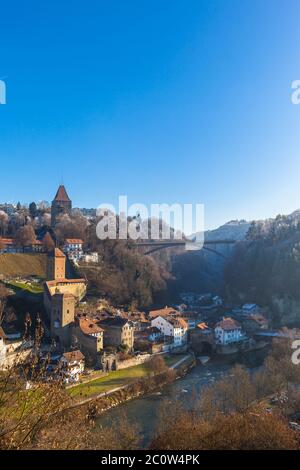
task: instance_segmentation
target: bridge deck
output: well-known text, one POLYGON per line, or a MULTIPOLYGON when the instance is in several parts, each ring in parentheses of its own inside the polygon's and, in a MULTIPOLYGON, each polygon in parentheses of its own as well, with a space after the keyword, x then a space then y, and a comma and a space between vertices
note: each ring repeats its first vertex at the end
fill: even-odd
MULTIPOLYGON (((150 241, 136 241, 135 245, 140 246, 162 246, 166 245, 168 246, 170 245, 179 246, 196 243, 195 241, 189 240, 162 240, 152 241, 148 240, 150 241)), ((204 240, 204 245, 208 245, 227 244, 232 244, 236 243, 236 240, 206 240, 205 242, 204 240)))

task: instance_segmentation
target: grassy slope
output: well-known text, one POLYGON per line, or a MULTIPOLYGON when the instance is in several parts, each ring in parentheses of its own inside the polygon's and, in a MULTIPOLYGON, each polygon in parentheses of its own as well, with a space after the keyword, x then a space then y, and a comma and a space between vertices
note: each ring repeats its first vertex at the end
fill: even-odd
POLYGON ((34 275, 42 278, 46 278, 46 254, 25 254, 19 253, 17 254, 0 254, 0 275, 4 275, 5 277, 14 276, 27 276, 34 275))
POLYGON ((6 285, 9 287, 15 287, 18 289, 24 290, 34 294, 39 294, 43 292, 43 287, 42 285, 28 284, 17 281, 11 281, 6 283, 6 285))
POLYGON ((91 382, 80 384, 69 389, 69 393, 74 397, 79 398, 85 398, 89 396, 96 395, 127 384, 131 380, 140 378, 146 376, 146 370, 143 364, 135 366, 129 368, 111 372, 106 376, 91 381, 91 382))
MULTIPOLYGON (((80 384, 73 387, 68 390, 71 396, 77 399, 82 399, 108 391, 118 387, 124 386, 135 379, 138 379, 147 375, 146 365, 142 364, 136 366, 111 372, 107 376, 96 379, 89 382, 80 384)), ((177 362, 187 354, 170 356, 165 357, 166 362, 169 367, 177 362)))

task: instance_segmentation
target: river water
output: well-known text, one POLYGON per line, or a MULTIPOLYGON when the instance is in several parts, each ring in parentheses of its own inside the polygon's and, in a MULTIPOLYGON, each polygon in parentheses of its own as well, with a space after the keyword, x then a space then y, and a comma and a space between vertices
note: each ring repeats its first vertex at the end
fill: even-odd
POLYGON ((238 356, 234 356, 218 359, 214 359, 203 365, 196 365, 187 375, 164 387, 161 392, 150 394, 124 403, 106 412, 97 420, 97 424, 103 428, 110 426, 112 421, 118 420, 125 413, 129 421, 138 425, 141 432, 143 446, 147 446, 154 435, 156 427, 158 415, 158 411, 163 404, 169 402, 175 398, 183 402, 186 407, 191 406, 194 399, 200 395, 202 388, 216 381, 229 374, 230 369, 236 364, 243 364, 250 370, 254 370, 261 366, 266 355, 266 350, 262 350, 238 356))

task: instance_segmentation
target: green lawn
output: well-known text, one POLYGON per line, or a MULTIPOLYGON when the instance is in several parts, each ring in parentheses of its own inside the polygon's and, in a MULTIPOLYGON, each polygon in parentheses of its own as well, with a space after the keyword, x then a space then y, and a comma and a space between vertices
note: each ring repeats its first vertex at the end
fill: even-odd
POLYGON ((107 376, 93 380, 87 383, 80 384, 69 389, 68 388, 68 392, 72 396, 78 398, 84 398, 102 393, 118 387, 123 386, 127 384, 134 379, 145 377, 147 373, 144 364, 143 364, 116 371, 111 372, 107 376))
MULTIPOLYGON (((82 399, 105 392, 107 392, 115 388, 123 386, 139 378, 144 377, 148 374, 144 363, 133 367, 111 372, 106 376, 92 380, 86 383, 79 384, 68 389, 68 393, 73 397, 78 399, 82 399)), ((181 354, 179 355, 164 355, 165 362, 170 367, 188 354, 181 354)))
POLYGON ((20 281, 15 280, 7 283, 7 286, 11 287, 15 287, 20 289, 25 290, 31 293, 38 294, 43 292, 43 287, 37 284, 31 284, 33 283, 28 284, 20 281))

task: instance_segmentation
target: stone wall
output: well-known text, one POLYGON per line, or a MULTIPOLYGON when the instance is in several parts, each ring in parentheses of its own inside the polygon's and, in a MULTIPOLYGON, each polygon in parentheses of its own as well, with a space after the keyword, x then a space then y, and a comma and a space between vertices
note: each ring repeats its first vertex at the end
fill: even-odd
POLYGON ((119 361, 118 364, 118 370, 123 369, 134 366, 142 364, 148 361, 152 356, 150 354, 146 354, 144 355, 140 355, 134 358, 128 359, 123 361, 119 361))

